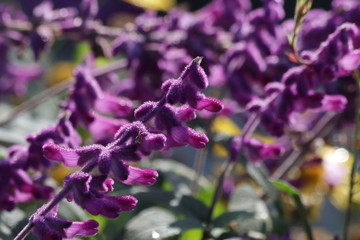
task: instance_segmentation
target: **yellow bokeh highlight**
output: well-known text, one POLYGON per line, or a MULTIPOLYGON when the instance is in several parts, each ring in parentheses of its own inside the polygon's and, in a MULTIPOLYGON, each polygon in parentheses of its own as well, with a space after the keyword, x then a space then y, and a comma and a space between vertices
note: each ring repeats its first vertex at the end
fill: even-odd
POLYGON ((233 122, 230 118, 222 116, 219 116, 214 119, 211 127, 211 131, 215 133, 220 133, 225 134, 231 136, 235 136, 240 134, 241 132, 240 128, 233 122))
POLYGON ((73 71, 76 65, 70 62, 64 61, 63 61, 55 63, 50 70, 48 78, 49 80, 49 85, 52 86, 57 84, 72 77, 73 73, 73 71))
POLYGON ((54 179, 57 183, 58 185, 62 185, 63 183, 64 178, 71 174, 72 172, 76 171, 76 169, 67 167, 61 164, 57 164, 53 166, 49 169, 49 176, 54 179))
POLYGON ((125 1, 140 7, 145 9, 152 10, 168 11, 169 10, 176 5, 176 0, 125 0, 125 1))
POLYGON ((226 148, 220 144, 216 143, 215 143, 212 150, 213 150, 214 154, 218 157, 222 157, 224 158, 228 156, 228 152, 226 148))

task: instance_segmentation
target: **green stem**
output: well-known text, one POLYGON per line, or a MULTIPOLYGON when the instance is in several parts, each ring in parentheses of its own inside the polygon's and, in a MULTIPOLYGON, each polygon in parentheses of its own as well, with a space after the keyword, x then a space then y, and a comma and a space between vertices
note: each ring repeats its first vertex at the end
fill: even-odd
MULTIPOLYGON (((214 212, 216 204, 221 196, 223 184, 225 179, 229 174, 234 166, 235 162, 229 157, 229 159, 225 164, 217 182, 216 188, 212 200, 205 223, 205 230, 203 233, 202 240, 209 239, 211 238, 211 233, 210 235, 209 227, 212 221, 213 212, 214 212)), ((259 119, 259 115, 257 113, 253 113, 249 118, 246 123, 243 129, 240 146, 238 155, 239 154, 241 154, 244 139, 250 136, 254 131, 258 125, 260 121, 259 119)))
POLYGON ((357 147, 359 131, 360 115, 359 109, 360 107, 360 75, 358 71, 353 71, 353 76, 356 82, 357 90, 356 104, 355 111, 355 120, 354 133, 353 152, 354 160, 351 169, 349 184, 349 189, 348 204, 345 217, 343 235, 343 239, 346 240, 348 239, 348 230, 350 223, 351 217, 351 213, 352 199, 354 194, 355 176, 357 168, 358 162, 358 152, 357 147))
POLYGON ((191 191, 193 196, 195 197, 197 194, 199 186, 199 182, 201 177, 202 176, 206 158, 208 150, 206 149, 208 148, 204 148, 202 149, 197 151, 196 158, 194 164, 194 168, 196 173, 194 177, 194 179, 191 186, 191 191))
POLYGON ((312 240, 314 239, 312 233, 311 226, 309 222, 307 217, 306 210, 301 200, 300 195, 293 195, 293 197, 295 201, 298 208, 298 213, 299 211, 300 216, 302 219, 304 226, 304 230, 308 240, 312 240))

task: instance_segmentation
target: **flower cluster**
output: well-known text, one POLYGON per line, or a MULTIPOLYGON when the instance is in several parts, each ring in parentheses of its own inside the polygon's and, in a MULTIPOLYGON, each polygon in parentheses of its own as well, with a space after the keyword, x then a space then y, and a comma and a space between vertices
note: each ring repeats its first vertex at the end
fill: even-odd
POLYGON ((134 24, 130 29, 119 36, 112 44, 113 54, 123 54, 129 61, 128 67, 130 74, 129 85, 127 88, 121 89, 121 93, 133 99, 139 99, 143 101, 155 99, 161 95, 160 87, 165 79, 172 78, 186 65, 191 56, 203 56, 206 60, 204 64, 204 68, 210 75, 210 79, 212 79, 212 72, 216 69, 218 54, 223 53, 227 37, 220 28, 215 28, 210 22, 206 21, 207 16, 199 14, 199 16, 193 15, 181 10, 176 9, 169 12, 166 17, 158 17, 152 12, 141 15, 137 18, 134 24), (142 89, 152 89, 145 94, 142 91, 142 89))
MULTIPOLYGON (((338 127, 354 120, 355 99, 358 94, 352 73, 360 67, 360 3, 355 0, 333 0, 330 11, 315 9, 308 12, 294 41, 289 43, 288 34, 293 32, 299 22, 285 19, 284 0, 263 0, 263 7, 253 8, 250 0, 214 0, 198 11, 191 13, 181 9, 173 9, 164 15, 125 4, 130 13, 141 14, 121 29, 104 25, 118 8, 118 1, 109 1, 100 6, 97 0, 63 1, 36 1, 18 0, 24 11, 18 11, 4 4, 0 4, 0 95, 6 97, 10 94, 20 96, 26 93, 28 84, 43 74, 40 64, 14 61, 28 45, 36 62, 60 38, 86 42, 91 52, 84 63, 76 68, 68 96, 60 105, 62 116, 55 125, 27 137, 28 146, 15 145, 9 148, 8 154, 0 163, 0 209, 11 211, 19 202, 53 199, 37 211, 29 220, 34 233, 41 239, 58 239, 95 235, 99 224, 95 221, 73 222, 57 217, 58 207, 63 198, 73 202, 91 214, 113 219, 121 213, 135 208, 138 200, 132 196, 115 196, 114 189, 115 181, 128 185, 153 185, 159 176, 155 170, 141 168, 139 162, 154 152, 166 152, 172 148, 190 145, 196 149, 203 149, 210 140, 207 135, 193 128, 197 112, 202 117, 209 117, 218 112, 231 118, 247 119, 239 136, 233 134, 229 146, 229 159, 219 181, 219 187, 241 154, 256 168, 264 162, 270 173, 281 179, 287 174, 276 175, 280 162, 289 158, 299 149, 299 155, 311 151, 309 145, 316 136, 318 124, 325 124, 321 120, 335 112, 334 126, 338 127), (65 178, 63 189, 54 196, 52 187, 46 186, 47 169, 56 162, 71 167, 83 167, 65 178), (109 61, 99 72, 95 65, 95 57, 121 57, 124 65, 115 67, 109 61), (220 96, 226 105, 202 92, 210 86, 213 96, 220 96), (253 133, 259 125, 265 138, 257 138, 253 133), (87 139, 79 137, 78 129, 92 136, 87 139), (121 68, 125 74, 121 76, 116 72, 121 68)), ((324 161, 312 152, 311 160, 298 168, 304 171, 324 161)), ((205 226, 206 232, 212 226, 211 212, 219 193, 218 188, 205 226)), ((229 183, 227 194, 235 187, 229 183)))
POLYGON ((45 143, 54 143, 69 147, 76 147, 80 145, 81 139, 79 135, 75 130, 69 120, 64 117, 62 117, 55 126, 48 127, 37 133, 28 136, 27 140, 29 144, 28 146, 15 145, 8 149, 8 157, 0 161, 1 166, 0 169, 1 176, 5 176, 2 180, 4 184, 1 185, 2 190, 1 201, 1 209, 12 210, 17 202, 27 202, 31 200, 47 200, 53 196, 53 188, 48 186, 44 186, 44 181, 46 177, 46 173, 45 170, 52 164, 48 159, 44 157, 42 148, 45 143), (36 174, 29 175, 26 171, 33 170, 36 174))
MULTIPOLYGON (((104 146, 97 144, 81 147, 71 148, 53 143, 47 143, 43 145, 43 153, 45 158, 61 162, 68 167, 84 166, 82 170, 75 172, 66 178, 63 190, 53 199, 54 204, 58 204, 60 196, 65 195, 68 201, 73 201, 93 215, 102 215, 109 218, 116 218, 123 211, 130 211, 136 206, 137 200, 132 196, 108 196, 107 194, 113 191, 114 180, 110 176, 125 184, 133 184, 150 185, 154 183, 158 175, 154 169, 144 169, 133 166, 129 163, 140 161, 144 156, 148 156, 154 151, 164 151, 172 147, 190 145, 196 148, 203 148, 208 141, 206 135, 198 132, 184 125, 183 122, 195 118, 195 110, 205 110, 216 112, 222 110, 222 105, 219 101, 205 96, 198 91, 207 87, 208 81, 204 71, 200 66, 201 58, 197 58, 189 63, 178 79, 169 80, 163 84, 164 97, 157 102, 146 102, 135 111, 135 116, 138 120, 121 126, 114 136, 113 140, 104 146), (91 173, 94 168, 98 169, 99 175, 91 173), (174 105, 178 103, 183 105, 179 107, 174 105)), ((56 217, 56 212, 48 213, 52 209, 45 210, 46 206, 30 219, 34 224, 34 233, 44 239, 48 239, 48 236, 55 236, 59 239, 76 235, 87 236, 95 233, 97 225, 93 222, 73 223, 56 217)), ((85 103, 94 101, 94 97, 101 91, 89 82, 85 83, 87 78, 77 76, 79 81, 75 82, 75 86, 83 81, 83 87, 88 91, 83 91, 79 88, 85 103)), ((88 111, 82 112, 85 116, 88 111)))

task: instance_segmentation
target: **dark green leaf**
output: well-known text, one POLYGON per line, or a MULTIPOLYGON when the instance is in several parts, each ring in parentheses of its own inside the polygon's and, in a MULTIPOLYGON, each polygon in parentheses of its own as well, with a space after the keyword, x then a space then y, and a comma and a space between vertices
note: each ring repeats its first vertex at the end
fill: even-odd
POLYGON ((177 235, 184 231, 189 230, 187 229, 201 228, 201 223, 193 219, 177 220, 174 214, 164 209, 157 207, 152 207, 142 211, 130 221, 127 225, 125 229, 125 240, 139 240, 158 239, 162 239, 177 235))
POLYGON ((278 197, 278 193, 277 190, 272 184, 269 180, 269 175, 265 168, 262 166, 255 166, 251 163, 247 163, 246 168, 247 166, 247 171, 251 178, 259 184, 264 190, 269 200, 273 201, 278 197))
POLYGON ((134 194, 135 197, 140 201, 147 201, 155 204, 159 204, 175 212, 183 215, 189 218, 193 218, 198 219, 202 221, 206 219, 207 207, 200 201, 190 196, 176 194, 172 192, 158 191, 153 191, 151 192, 145 192, 134 194))
MULTIPOLYGON (((191 192, 190 186, 192 182, 195 178, 196 172, 192 169, 185 165, 171 159, 158 159, 154 161, 153 160, 152 164, 155 169, 159 171, 161 175, 165 177, 165 179, 169 181, 173 187, 175 192, 180 192, 184 194, 190 194, 191 192)), ((211 185, 205 177, 201 177, 199 182, 200 188, 209 188, 211 185)))
POLYGON ((254 211, 254 205, 257 199, 258 199, 257 194, 254 188, 249 184, 242 184, 234 190, 233 194, 232 194, 229 202, 228 209, 230 211, 236 211, 245 210, 254 211))
POLYGON ((299 192, 294 187, 287 183, 283 181, 278 180, 276 181, 272 181, 272 184, 281 191, 288 193, 290 195, 295 196, 299 195, 299 192))
POLYGON ((226 225, 225 221, 233 218, 235 219, 228 223, 232 230, 242 236, 248 234, 249 232, 253 232, 268 233, 272 228, 272 223, 269 212, 265 203, 265 202, 258 197, 255 190, 251 185, 247 184, 243 184, 236 188, 233 194, 230 199, 229 204, 229 213, 221 218, 217 218, 218 224, 226 225), (236 212, 238 213, 231 213, 236 212))
POLYGON ((235 221, 239 218, 250 218, 254 217, 254 213, 250 212, 242 211, 236 211, 234 212, 227 212, 219 216, 213 220, 213 226, 216 227, 225 228, 230 226, 231 224, 231 222, 235 221))
POLYGON ((13 229, 24 220, 25 216, 25 213, 21 210, 17 208, 9 212, 7 211, 2 211, 0 217, 0 239, 12 239, 18 233, 13 229))
POLYGON ((272 181, 273 185, 277 187, 279 190, 283 191, 292 196, 296 204, 297 208, 298 211, 302 219, 304 227, 304 230, 308 238, 309 239, 313 239, 312 234, 311 227, 309 222, 307 216, 306 210, 301 200, 299 192, 294 187, 287 183, 283 181, 272 181))

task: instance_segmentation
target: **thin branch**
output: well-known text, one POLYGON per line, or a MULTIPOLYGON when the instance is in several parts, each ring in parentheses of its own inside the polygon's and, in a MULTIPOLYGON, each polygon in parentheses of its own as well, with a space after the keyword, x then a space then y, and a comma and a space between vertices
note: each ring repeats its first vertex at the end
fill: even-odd
MULTIPOLYGON (((209 238, 210 234, 207 230, 211 222, 213 213, 217 202, 219 199, 222 192, 222 188, 225 178, 228 176, 232 169, 236 161, 232 161, 229 157, 229 159, 225 164, 222 171, 220 176, 217 182, 217 184, 208 213, 207 218, 205 222, 205 231, 204 231, 202 239, 204 240, 209 238)), ((255 113, 253 113, 248 119, 244 127, 243 128, 243 132, 241 138, 241 142, 239 148, 239 154, 241 153, 244 139, 251 135, 258 125, 260 121, 259 118, 259 114, 255 113)))
POLYGON ((353 71, 353 76, 356 82, 357 90, 356 104, 355 111, 355 118, 353 150, 353 154, 354 158, 351 169, 349 184, 349 189, 348 204, 345 217, 343 233, 343 239, 346 240, 348 239, 348 229, 350 224, 351 216, 352 199, 354 194, 355 176, 358 164, 358 147, 357 145, 359 140, 359 136, 360 112, 359 113, 360 105, 360 75, 358 71, 353 71))
POLYGON ((196 196, 198 191, 200 178, 201 178, 205 164, 206 157, 208 152, 208 150, 207 148, 203 148, 203 149, 197 151, 194 165, 195 173, 196 171, 195 176, 191 186, 191 191, 193 196, 196 196))
POLYGON ((320 136, 324 136, 328 135, 333 128, 335 122, 336 116, 334 113, 327 113, 322 117, 314 127, 312 131, 312 134, 307 137, 303 143, 300 151, 293 150, 283 162, 275 171, 271 176, 272 179, 283 179, 292 168, 297 165, 301 158, 305 153, 314 140, 320 136))

